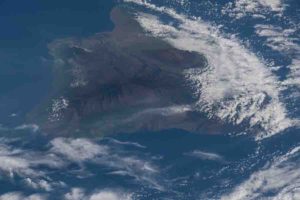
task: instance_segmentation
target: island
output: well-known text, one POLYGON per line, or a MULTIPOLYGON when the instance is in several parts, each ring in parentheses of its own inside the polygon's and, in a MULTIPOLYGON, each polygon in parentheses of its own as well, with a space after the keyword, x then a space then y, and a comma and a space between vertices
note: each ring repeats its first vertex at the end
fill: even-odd
POLYGON ((183 71, 192 68, 205 68, 207 61, 204 56, 194 52, 179 50, 162 40, 154 37, 144 31, 134 18, 134 14, 122 7, 112 9, 111 18, 115 26, 112 32, 102 32, 86 38, 66 38, 56 40, 49 44, 49 52, 53 58, 53 85, 47 99, 40 103, 28 116, 29 121, 38 125, 43 132, 52 135, 89 135, 98 136, 125 132, 150 131, 157 131, 167 129, 180 129, 192 132, 219 133, 224 125, 216 119, 210 119, 203 113, 199 112, 195 105, 199 97, 194 95, 193 88, 184 75, 183 71))

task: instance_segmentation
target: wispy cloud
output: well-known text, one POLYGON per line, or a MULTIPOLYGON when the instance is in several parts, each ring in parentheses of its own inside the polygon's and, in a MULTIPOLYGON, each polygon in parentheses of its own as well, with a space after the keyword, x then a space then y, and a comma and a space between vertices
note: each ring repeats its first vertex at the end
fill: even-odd
POLYGON ((35 124, 25 124, 15 127, 15 130, 29 130, 33 132, 37 132, 39 130, 39 126, 35 124))
POLYGON ((220 161, 224 161, 224 159, 221 155, 214 153, 197 150, 194 150, 194 151, 187 153, 184 155, 192 156, 196 158, 202 159, 203 160, 220 161))
MULTIPOLYGON (((104 167, 111 170, 111 175, 120 176, 130 176, 136 180, 139 184, 145 185, 160 190, 164 190, 164 184, 158 180, 160 172, 159 168, 152 163, 150 155, 148 159, 139 155, 133 155, 119 146, 130 145, 140 148, 146 148, 138 143, 124 142, 111 138, 110 141, 119 144, 111 147, 100 143, 106 142, 103 140, 93 140, 81 138, 55 138, 48 143, 42 150, 36 150, 24 148, 17 148, 7 140, 0 140, 0 173, 4 174, 6 178, 18 181, 25 187, 38 191, 42 190, 46 192, 50 192, 59 188, 69 187, 68 183, 64 182, 57 177, 53 180, 51 177, 51 173, 59 171, 64 171, 68 166, 76 164, 80 169, 78 175, 85 174, 93 174, 94 172, 85 167, 88 163, 92 163, 100 167, 104 167)), ((67 174, 72 172, 66 171, 67 174)))
POLYGON ((133 146, 139 148, 143 148, 143 149, 147 147, 145 146, 135 142, 122 141, 112 138, 107 138, 107 139, 116 144, 124 145, 129 146, 133 146))
POLYGON ((25 158, 25 154, 24 156, 21 155, 25 153, 22 150, 18 149, 14 149, 4 144, 0 144, 0 163, 1 161, 0 170, 3 172, 8 173, 9 177, 13 177, 15 173, 21 175, 32 175, 32 176, 36 175, 36 174, 32 168, 31 170, 30 162, 25 158))
MULTIPOLYGON (((146 160, 138 157, 130 155, 126 155, 126 152, 120 152, 105 145, 95 143, 90 140, 81 138, 76 139, 66 138, 56 138, 50 142, 51 146, 50 152, 60 155, 66 158, 68 162, 76 162, 82 165, 86 162, 91 162, 96 164, 110 167, 112 169, 112 173, 116 171, 123 171, 123 173, 134 178, 141 183, 149 185, 157 189, 162 190, 163 186, 155 179, 159 173, 158 168, 152 164, 150 160, 146 160)), ((138 145, 135 143, 124 143, 131 145, 138 145)), ((116 142, 125 144, 117 140, 112 141, 116 142)), ((141 147, 140 145, 137 146, 141 147)))
POLYGON ((299 199, 300 195, 300 189, 299 191, 300 184, 299 179, 300 177, 299 164, 300 148, 299 146, 292 149, 284 155, 276 158, 274 160, 270 165, 266 165, 263 169, 256 172, 251 175, 249 179, 234 188, 232 192, 223 196, 221 199, 224 200, 243 200, 266 199, 280 200, 284 199, 291 200, 295 199, 299 199), (297 162, 294 162, 296 158, 297 162))
POLYGON ((59 181, 60 182, 53 181, 46 176, 47 172, 39 169, 40 166, 46 166, 50 168, 61 168, 65 163, 57 157, 53 155, 49 155, 46 153, 36 152, 28 150, 14 148, 14 147, 4 144, 0 144, 0 160, 1 164, 0 167, 0 171, 6 178, 14 179, 19 176, 24 184, 23 185, 30 188, 38 190, 50 191, 57 187, 61 187, 64 186, 64 183, 59 181))

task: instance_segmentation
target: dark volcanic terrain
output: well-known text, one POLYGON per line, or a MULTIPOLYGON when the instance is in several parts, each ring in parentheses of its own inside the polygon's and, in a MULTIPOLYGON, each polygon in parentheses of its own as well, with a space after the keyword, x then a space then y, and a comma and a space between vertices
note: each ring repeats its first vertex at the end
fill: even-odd
POLYGON ((173 128, 183 129, 188 131, 211 130, 216 130, 216 124, 210 123, 208 119, 200 113, 196 112, 193 107, 195 101, 192 90, 183 75, 183 70, 190 68, 202 68, 206 66, 206 58, 196 53, 176 49, 165 42, 147 35, 135 20, 133 15, 122 8, 115 8, 110 15, 115 25, 113 32, 100 33, 85 39, 75 39, 71 38, 57 40, 49 44, 49 50, 54 59, 53 70, 54 76, 53 89, 48 99, 35 109, 29 116, 30 121, 39 124, 44 133, 59 134, 87 134, 98 135, 122 132, 133 132, 141 130, 159 130, 173 128))

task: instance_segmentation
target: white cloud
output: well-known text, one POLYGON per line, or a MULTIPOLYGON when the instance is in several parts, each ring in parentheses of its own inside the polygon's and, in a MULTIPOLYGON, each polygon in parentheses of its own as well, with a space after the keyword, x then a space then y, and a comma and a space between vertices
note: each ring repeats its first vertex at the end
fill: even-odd
POLYGON ((0 200, 20 200, 22 196, 21 193, 13 192, 9 193, 7 193, 0 196, 0 200))
POLYGON ((4 144, 0 144, 0 163, 1 163, 0 167, 0 171, 7 173, 11 177, 15 176, 14 175, 14 173, 16 173, 20 175, 35 175, 35 171, 30 168, 30 162, 18 154, 23 153, 21 150, 15 150, 4 144))
POLYGON ((191 156, 202 159, 203 160, 221 161, 225 160, 223 158, 223 157, 215 153, 201 151, 199 150, 195 150, 191 152, 186 154, 186 155, 191 156))
POLYGON ((294 87, 297 89, 294 92, 295 98, 299 99, 300 95, 300 51, 299 53, 299 57, 292 60, 291 64, 287 67, 290 69, 290 74, 289 72, 287 79, 282 83, 285 85, 294 87))
POLYGON ((65 163, 56 156, 52 155, 44 154, 40 152, 36 152, 20 149, 14 148, 14 146, 0 143, 0 171, 7 173, 12 177, 16 174, 23 177, 29 176, 34 177, 42 176, 43 174, 42 172, 35 170, 35 167, 41 165, 45 165, 52 168, 58 168, 62 167, 65 163))
POLYGON ((284 29, 278 26, 268 25, 264 24, 260 24, 255 26, 256 32, 258 36, 267 38, 266 39, 266 45, 273 49, 273 50, 278 51, 282 53, 289 53, 300 52, 300 46, 294 42, 299 41, 299 38, 293 37, 292 36, 296 30, 294 29, 284 29))
POLYGON ((51 110, 49 116, 49 120, 52 121, 57 121, 61 120, 62 114, 63 111, 68 108, 69 104, 69 100, 62 96, 58 98, 52 100, 51 110))
POLYGON ((51 144, 52 146, 51 151, 65 156, 70 160, 72 161, 79 162, 92 159, 98 156, 102 155, 107 154, 107 147, 98 145, 87 139, 80 138, 76 139, 62 138, 57 138, 53 140, 52 139, 51 144))
POLYGON ((15 130, 31 130, 33 132, 37 132, 39 130, 39 126, 35 124, 25 124, 15 127, 15 130))
POLYGON ((124 154, 106 146, 98 144, 87 139, 80 138, 76 139, 68 138, 56 138, 51 141, 51 147, 50 151, 54 154, 62 155, 66 157, 70 162, 79 162, 82 164, 87 161, 92 162, 99 165, 108 166, 113 170, 124 171, 129 176, 131 176, 143 184, 147 184, 152 186, 162 191, 163 187, 156 179, 156 176, 159 172, 157 167, 153 166, 151 162, 134 156, 128 156, 124 154))
POLYGON ((300 189, 299 191, 300 183, 299 181, 300 177, 299 164, 292 159, 298 158, 299 160, 300 147, 295 147, 284 155, 276 158, 271 164, 264 167, 265 168, 252 174, 249 179, 244 182, 235 188, 234 188, 232 192, 223 196, 221 199, 224 200, 252 200, 256 199, 289 200, 293 200, 300 196, 300 189))
POLYGON ((89 200, 130 200, 132 199, 130 194, 124 194, 111 191, 100 191, 100 192, 93 194, 90 196, 89 200))
POLYGON ((124 120, 125 122, 125 123, 129 121, 134 121, 139 118, 144 116, 151 115, 169 116, 183 114, 187 112, 192 110, 192 107, 188 105, 177 105, 173 106, 164 107, 156 108, 148 108, 134 114, 128 118, 124 120))
POLYGON ((266 38, 265 44, 274 50, 286 56, 291 59, 291 64, 287 67, 290 71, 288 75, 287 74, 287 79, 281 83, 285 86, 297 88, 294 92, 294 98, 300 96, 300 91, 299 93, 300 85, 300 47, 299 43, 300 41, 299 37, 293 35, 297 30, 294 28, 284 29, 278 26, 274 26, 270 25, 261 24, 255 26, 257 35, 266 38))
POLYGON ((233 2, 229 2, 222 10, 223 14, 227 13, 230 16, 234 17, 237 19, 244 17, 248 15, 255 17, 259 15, 264 18, 266 13, 267 14, 271 12, 275 13, 281 16, 285 9, 287 5, 283 2, 283 0, 236 0, 233 2))
POLYGON ((158 108, 153 108, 147 109, 143 111, 140 111, 142 112, 137 114, 140 114, 150 113, 153 114, 159 114, 164 116, 168 116, 173 115, 184 113, 192 110, 191 106, 187 105, 175 105, 177 106, 173 106, 158 108))
MULTIPOLYGON (((233 17, 238 18, 244 17, 249 15, 254 18, 258 17, 264 19, 269 18, 267 14, 272 14, 273 17, 275 12, 276 13, 283 18, 281 18, 284 22, 289 22, 288 28, 283 28, 280 23, 275 26, 270 24, 269 19, 266 24, 260 24, 255 26, 257 36, 265 39, 265 45, 271 48, 271 49, 280 53, 287 59, 291 61, 291 64, 288 66, 278 66, 278 68, 285 67, 289 69, 290 71, 286 79, 282 83, 283 86, 288 88, 292 90, 291 98, 292 96, 294 102, 294 98, 299 98, 300 94, 299 90, 300 88, 300 52, 299 37, 296 33, 297 30, 299 30, 299 24, 297 21, 295 22, 284 15, 282 15, 287 5, 284 0, 256 0, 252 1, 244 0, 235 0, 234 3, 228 3, 223 9, 223 14, 228 14, 233 17)), ((291 102, 291 99, 286 100, 291 102)))
POLYGON ((99 164, 105 165, 109 167, 123 173, 114 173, 117 171, 113 171, 112 174, 119 175, 125 175, 125 174, 134 178, 139 182, 146 185, 150 186, 158 190, 164 190, 163 182, 159 182, 156 177, 160 174, 158 167, 153 165, 150 161, 149 161, 132 156, 129 156, 119 155, 115 153, 111 153, 110 156, 97 160, 95 161, 99 164))
POLYGON ((108 139, 112 142, 116 144, 125 145, 132 146, 140 148, 144 148, 143 149, 147 147, 145 146, 135 142, 123 141, 118 140, 113 138, 106 138, 108 139))
POLYGON ((119 191, 111 190, 103 190, 95 192, 91 194, 86 194, 86 192, 81 188, 72 188, 71 192, 66 194, 65 195, 65 200, 132 200, 132 195, 130 194, 119 191))
POLYGON ((51 191, 54 187, 58 186, 59 187, 63 186, 63 182, 57 182, 46 179, 48 178, 44 175, 48 172, 41 170, 37 168, 42 165, 51 168, 60 168, 65 165, 64 161, 60 160, 59 158, 54 155, 49 155, 46 153, 31 151, 23 149, 17 149, 14 145, 8 144, 10 143, 4 144, 8 141, 2 140, 4 141, 0 141, 0 173, 6 176, 3 177, 13 179, 18 176, 25 184, 23 185, 35 189, 39 189, 47 191, 51 191))
POLYGON ((46 191, 50 191, 53 190, 52 185, 47 181, 42 179, 40 180, 36 180, 38 181, 33 180, 30 178, 26 178, 25 181, 26 184, 30 187, 34 189, 41 189, 46 191))
POLYGON ((43 195, 37 194, 33 194, 29 196, 24 196, 22 193, 18 192, 9 192, 11 193, 7 193, 0 196, 0 200, 46 200, 47 198, 43 195))
POLYGON ((14 170, 18 170, 27 169, 29 167, 29 163, 24 159, 16 157, 10 156, 1 156, 0 159, 1 163, 1 167, 0 168, 3 170, 10 171, 14 170))
POLYGON ((65 200, 85 200, 87 197, 86 198, 84 189, 80 188, 72 188, 71 191, 64 196, 65 200))
MULTIPOLYGON (((118 146, 110 147, 107 146, 88 139, 78 138, 56 138, 50 141, 45 150, 41 151, 36 151, 25 149, 18 149, 7 141, 0 139, 0 173, 4 174, 6 178, 14 179, 16 177, 22 178, 20 180, 25 187, 29 187, 35 190, 43 190, 48 192, 59 188, 66 187, 65 183, 58 180, 53 180, 47 176, 55 170, 64 170, 66 166, 75 163, 79 165, 85 174, 91 173, 93 172, 86 171, 85 166, 86 162, 91 162, 99 166, 104 166, 109 169, 111 169, 111 174, 120 175, 119 173, 112 173, 116 171, 122 171, 133 178, 141 184, 151 186, 162 191, 163 187, 157 180, 157 175, 159 175, 159 169, 151 163, 151 160, 147 160, 138 156, 128 155, 126 151, 119 149, 118 146)), ((123 142, 112 139, 110 140, 122 145, 133 145, 140 148, 146 148, 137 143, 123 142)))
POLYGON ((256 139, 268 137, 294 125, 294 121, 288 118, 286 109, 280 98, 281 94, 281 86, 277 78, 259 57, 244 47, 236 37, 232 36, 226 36, 220 33, 218 28, 207 23, 198 18, 188 17, 177 13, 173 10, 165 7, 158 7, 145 1, 135 0, 126 0, 126 2, 132 2, 146 7, 162 13, 174 18, 180 25, 176 26, 165 24, 155 16, 141 13, 137 15, 137 19, 143 28, 154 36, 162 38, 177 48, 190 51, 195 51, 205 55, 208 60, 208 66, 204 69, 190 69, 185 72, 187 78, 191 83, 195 90, 196 95, 200 97, 197 103, 199 110, 206 112, 211 117, 220 119, 238 125, 248 123, 250 127, 249 131, 259 126, 261 130, 256 139))

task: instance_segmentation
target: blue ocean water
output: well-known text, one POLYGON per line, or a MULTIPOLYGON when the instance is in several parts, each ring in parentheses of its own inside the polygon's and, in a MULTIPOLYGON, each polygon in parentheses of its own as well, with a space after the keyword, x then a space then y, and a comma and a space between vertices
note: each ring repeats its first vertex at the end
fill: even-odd
MULTIPOLYGON (((51 86, 51 58, 48 53, 47 44, 56 39, 71 37, 85 37, 103 31, 111 30, 114 27, 109 18, 109 14, 115 2, 110 1, 106 2, 99 0, 92 0, 88 4, 82 1, 38 1, 34 0, 24 1, 12 1, 0 0, 0 10, 1 14, 0 19, 1 28, 0 39, 1 80, 0 93, 0 105, 1 113, 0 115, 1 123, 10 123, 9 115, 13 113, 17 114, 21 119, 27 111, 32 109, 41 99, 46 96, 51 86)), ((17 120, 16 116, 13 120, 17 120)))
MULTIPOLYGON (((0 1, 0 23, 5 29, 0 34, 1 85, 0 114, 0 177, 0 198, 5 200, 14 197, 18 199, 58 199, 135 200, 174 199, 178 200, 211 199, 299 199, 300 136, 297 121, 300 117, 297 75, 297 62, 300 43, 299 34, 300 6, 297 0, 281 1, 277 4, 264 5, 260 0, 253 4, 237 4, 241 1, 198 1, 194 0, 172 1, 134 1, 125 4, 138 11, 162 16, 159 22, 176 27, 180 31, 197 26, 204 29, 210 24, 208 30, 218 30, 210 32, 191 30, 190 39, 193 35, 200 36, 194 43, 215 45, 217 49, 238 49, 238 56, 254 61, 235 67, 233 71, 243 67, 247 76, 260 76, 261 70, 251 71, 258 57, 271 75, 262 76, 267 79, 274 76, 278 82, 277 86, 255 79, 263 93, 272 96, 261 105, 253 99, 244 98, 245 104, 240 103, 239 115, 243 116, 243 106, 253 108, 256 112, 247 118, 265 122, 256 126, 266 127, 265 132, 276 129, 276 125, 285 125, 287 118, 295 121, 285 129, 272 132, 271 136, 260 140, 245 126, 245 132, 236 134, 212 135, 194 134, 178 130, 168 130, 157 132, 140 132, 132 134, 122 133, 110 137, 100 138, 53 138, 42 135, 34 125, 24 125, 22 116, 46 95, 51 83, 50 60, 45 46, 54 39, 68 37, 84 37, 102 31, 111 30, 113 26, 109 19, 109 13, 115 3, 108 1, 52 1, 42 2, 31 0, 26 2, 0 1), (273 93, 279 93, 280 104, 276 102, 270 107, 285 106, 287 114, 283 120, 276 111, 274 115, 270 115, 267 104, 274 98, 273 93), (169 9, 186 18, 185 20, 171 21, 174 17, 163 12, 169 9), (195 22, 191 27, 184 23, 191 18, 195 22), (148 4, 163 10, 149 10, 148 4), (8 116, 16 112, 16 117, 8 116), (210 39, 207 35, 215 36, 210 39)), ((256 91, 260 92, 250 79, 230 86, 243 86, 250 96, 254 96, 256 91)), ((238 57, 224 57, 222 63, 235 63, 227 61, 238 57)), ((188 32, 179 32, 177 40, 188 32)), ((235 80, 235 76, 225 73, 231 80, 235 80)), ((249 112, 253 110, 244 108, 249 112)), ((236 51, 231 51, 234 56, 236 51)), ((207 50, 207 56, 211 56, 207 50)))

